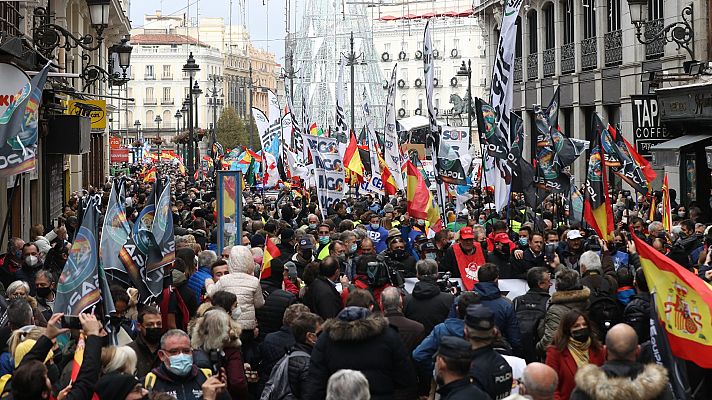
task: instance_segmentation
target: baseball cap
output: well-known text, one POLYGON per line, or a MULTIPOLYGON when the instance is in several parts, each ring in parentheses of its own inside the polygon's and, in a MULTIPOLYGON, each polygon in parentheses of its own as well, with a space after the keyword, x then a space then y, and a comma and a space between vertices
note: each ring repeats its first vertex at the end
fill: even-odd
POLYGON ((582 236, 579 230, 575 229, 571 230, 567 233, 567 239, 569 240, 573 240, 582 238, 582 236))
POLYGON ((254 234, 250 239, 250 241, 251 247, 255 247, 264 246, 266 240, 264 236, 260 234, 254 234))
POLYGON ((491 331, 495 328, 494 312, 485 306, 480 304, 475 304, 467 307, 465 319, 465 323, 469 328, 469 334, 471 337, 487 339, 492 337, 493 332, 491 331))
POLYGON ((299 248, 302 250, 313 249, 314 247, 312 241, 307 238, 301 238, 299 242, 299 248))
POLYGON ((500 243, 505 243, 509 241, 509 237, 506 233, 502 232, 497 234, 494 236, 494 241, 500 243))
POLYGON ((436 251, 437 250, 435 246, 431 241, 427 241, 420 244, 419 249, 419 251, 424 252, 432 251, 436 251))
POLYGON ((437 352, 437 355, 450 359, 463 360, 472 359, 472 351, 470 343, 466 340, 462 338, 454 336, 445 336, 440 341, 437 352))
POLYGON ((459 235, 460 239, 474 239, 474 234, 472 228, 468 226, 461 228, 460 232, 459 230, 459 235))
POLYGON ((469 210, 466 208, 462 210, 457 214, 464 217, 469 217, 469 210))

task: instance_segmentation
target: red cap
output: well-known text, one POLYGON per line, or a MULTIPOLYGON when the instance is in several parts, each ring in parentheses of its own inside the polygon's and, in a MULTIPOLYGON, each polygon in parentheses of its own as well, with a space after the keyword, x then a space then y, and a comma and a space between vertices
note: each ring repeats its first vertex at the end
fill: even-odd
POLYGON ((459 232, 459 235, 460 239, 474 239, 474 234, 472 228, 472 227, 467 226, 462 228, 459 232))
POLYGON ((505 233, 502 232, 497 234, 494 237, 494 241, 497 242, 501 243, 505 243, 509 242, 509 236, 505 233))

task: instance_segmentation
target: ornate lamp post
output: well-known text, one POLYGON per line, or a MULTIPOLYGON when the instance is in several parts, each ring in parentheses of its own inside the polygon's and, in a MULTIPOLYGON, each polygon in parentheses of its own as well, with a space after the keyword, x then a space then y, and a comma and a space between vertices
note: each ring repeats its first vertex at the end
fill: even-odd
POLYGON ((189 131, 188 172, 191 180, 194 175, 195 169, 195 164, 193 146, 194 130, 192 120, 192 114, 193 96, 192 89, 195 76, 200 69, 193 56, 191 51, 186 64, 183 67, 183 71, 189 75, 189 99, 188 106, 189 114, 188 121, 189 131))
POLYGON ((659 31, 644 40, 642 28, 650 19, 648 11, 649 0, 628 0, 629 10, 630 8, 631 21, 635 27, 636 31, 636 37, 639 42, 646 45, 664 39, 666 43, 675 42, 678 48, 684 48, 689 53, 692 60, 695 60, 694 43, 694 33, 693 10, 692 4, 681 9, 681 14, 682 21, 674 22, 664 27, 659 31))

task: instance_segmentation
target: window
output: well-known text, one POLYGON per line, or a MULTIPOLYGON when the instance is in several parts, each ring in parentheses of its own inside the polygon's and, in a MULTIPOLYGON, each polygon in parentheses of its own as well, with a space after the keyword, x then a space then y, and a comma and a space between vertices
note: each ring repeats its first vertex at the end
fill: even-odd
POLYGON ((145 126, 149 127, 153 127, 155 123, 154 118, 155 120, 154 113, 152 110, 148 110, 146 113, 146 115, 145 126))
POLYGON ((516 41, 515 48, 515 57, 522 57, 522 22, 521 17, 517 17, 516 23, 517 31, 516 41))
POLYGON ((536 54, 538 51, 538 37, 537 33, 538 31, 537 18, 537 14, 535 10, 531 10, 527 16, 527 21, 529 37, 529 54, 536 54))
POLYGON ((385 43, 384 47, 384 51, 386 52, 390 52, 391 47, 391 43, 385 43))
POLYGON ((168 78, 168 79, 172 78, 171 65, 163 65, 163 72, 162 77, 164 78, 168 78))
POLYGON ((609 32, 617 31, 621 29, 621 23, 620 19, 621 11, 621 0, 608 0, 607 3, 608 9, 607 28, 609 32))
POLYGON ((408 50, 408 43, 407 41, 403 41, 401 44, 401 47, 402 51, 406 52, 407 54, 408 50))
POLYGON ((544 14, 545 32, 545 49, 553 49, 555 46, 555 23, 554 8, 552 3, 547 3, 543 9, 544 14))
POLYGON ((146 65, 145 68, 145 74, 144 79, 148 80, 153 79, 155 79, 154 72, 154 66, 152 65, 146 65))
MULTIPOLYGON (((562 9, 564 25, 564 32, 563 43, 566 44, 572 43, 574 39, 574 14, 573 0, 564 0, 562 3, 562 9)), ((583 0, 586 1, 593 1, 591 0, 583 0)))
POLYGON ((663 0, 649 0, 648 11, 650 21, 651 20, 661 19, 664 17, 663 12, 663 0))
POLYGON ((401 108, 406 109, 407 109, 407 99, 405 95, 403 95, 401 99, 401 108))
POLYGON ((163 100, 164 102, 168 101, 172 99, 171 94, 171 88, 169 87, 164 87, 163 90, 163 100))
POLYGON ((184 93, 183 98, 188 98, 189 94, 189 89, 191 88, 185 87, 184 88, 184 93))
POLYGON ((163 126, 167 128, 173 126, 172 121, 176 120, 175 119, 172 114, 169 110, 164 110, 162 118, 162 122, 163 126))
POLYGON ((439 82, 441 79, 442 71, 441 67, 437 67, 437 65, 434 70, 434 78, 439 80, 439 82))
POLYGON ((423 101, 424 101, 422 96, 419 96, 418 101, 418 107, 416 108, 423 110, 423 101))
POLYGON ((145 91, 145 100, 152 100, 155 98, 154 95, 154 88, 152 87, 147 87, 145 91))
POLYGON ((407 85, 408 81, 408 70, 404 68, 400 70, 400 79, 404 80, 406 83, 407 85))
POLYGON ((20 35, 22 34, 19 29, 21 26, 21 16, 19 2, 17 1, 8 1, 4 2, 0 2, 0 31, 6 32, 10 37, 20 35))
POLYGON ((596 13, 595 0, 583 0, 583 11, 584 39, 592 38, 596 37, 596 13))
POLYGON ((453 49, 455 49, 459 50, 460 48, 460 40, 456 38, 457 39, 453 39, 453 49))

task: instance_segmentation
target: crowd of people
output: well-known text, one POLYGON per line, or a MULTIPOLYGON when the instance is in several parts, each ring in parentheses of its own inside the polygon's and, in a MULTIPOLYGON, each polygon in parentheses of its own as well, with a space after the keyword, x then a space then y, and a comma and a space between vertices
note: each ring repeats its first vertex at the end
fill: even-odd
MULTIPOLYGON (((663 231, 660 221, 648 221, 645 198, 634 206, 619 196, 613 241, 602 240, 579 221, 571 221, 554 201, 545 201, 538 213, 526 212, 515 197, 512 211, 497 213, 488 193, 477 192, 462 211, 446 208, 445 227, 437 232, 424 220, 410 217, 404 196, 381 198, 368 194, 354 195, 321 211, 316 196, 286 188, 273 197, 245 189, 239 243, 219 246, 215 191, 211 180, 193 182, 163 165, 160 169, 170 177, 176 261, 164 269, 164 292, 144 304, 136 289, 112 280, 111 294, 117 311, 110 316, 78 315, 78 327, 53 308, 59 276, 64 267, 81 218, 79 205, 83 196, 99 194, 106 208, 111 184, 72 194, 56 227, 33 226, 27 237, 12 237, 0 262, 0 384, 3 398, 22 399, 327 399, 331 400, 390 399, 674 399, 667 368, 654 363, 650 334, 651 296, 630 231, 707 282, 712 281, 712 234, 698 206, 675 205, 676 217, 671 231, 663 231), (528 290, 512 299, 499 283, 510 279, 525 280, 528 290), (261 274, 266 247, 271 240, 280 254, 269 261, 271 274, 261 274), (109 345, 105 328, 118 332, 119 345, 109 345), (74 362, 77 351, 84 351, 82 364, 74 362)), ((712 399, 712 374, 688 361, 685 365, 688 398, 712 399)), ((126 218, 133 225, 153 186, 139 179, 126 179, 126 218)))

